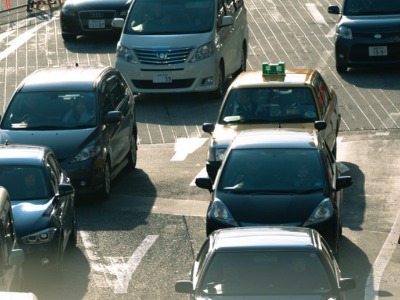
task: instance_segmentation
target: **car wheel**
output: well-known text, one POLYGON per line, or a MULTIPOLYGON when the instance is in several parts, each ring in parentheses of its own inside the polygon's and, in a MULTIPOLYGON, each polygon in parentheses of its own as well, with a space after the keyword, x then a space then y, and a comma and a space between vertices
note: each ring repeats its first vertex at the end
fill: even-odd
POLYGON ((336 69, 338 73, 345 73, 347 70, 347 66, 343 65, 336 65, 336 69))
POLYGON ((135 135, 132 135, 130 149, 127 157, 128 159, 128 166, 130 169, 134 169, 136 167, 137 159, 137 145, 135 135))
POLYGON ((70 234, 68 242, 68 249, 70 250, 74 250, 72 249, 76 248, 78 236, 77 225, 76 216, 74 211, 73 222, 73 227, 70 234))
POLYGON ((62 37, 64 41, 71 41, 76 39, 77 37, 77 35, 71 34, 62 34, 62 37))
POLYGON ((102 199, 106 199, 109 197, 111 188, 111 173, 110 166, 108 161, 107 160, 104 167, 103 182, 102 187, 100 192, 100 196, 102 199))
POLYGON ((60 239, 58 250, 59 251, 58 260, 57 264, 53 270, 50 274, 51 278, 52 278, 56 281, 60 281, 63 279, 64 271, 64 255, 63 242, 64 236, 62 233, 62 237, 60 239))
POLYGON ((240 68, 235 72, 234 77, 237 77, 241 72, 245 72, 247 68, 246 63, 247 65, 247 54, 245 46, 243 46, 241 55, 241 59, 240 68))
POLYGON ((217 98, 221 98, 224 96, 225 90, 225 76, 223 63, 221 62, 219 66, 218 79, 217 77, 218 85, 217 89, 214 93, 214 96, 217 98))

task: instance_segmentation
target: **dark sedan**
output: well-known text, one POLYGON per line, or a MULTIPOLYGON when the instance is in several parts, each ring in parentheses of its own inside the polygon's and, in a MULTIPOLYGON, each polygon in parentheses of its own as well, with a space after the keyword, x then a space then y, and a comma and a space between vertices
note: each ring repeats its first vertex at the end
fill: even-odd
POLYGON ((8 105, 0 123, 0 135, 1 143, 44 145, 50 147, 54 152, 62 167, 71 179, 77 194, 96 195, 104 200, 109 196, 111 188, 111 180, 116 176, 127 166, 134 169, 136 165, 137 153, 137 127, 135 115, 135 99, 122 75, 115 69, 111 67, 58 67, 37 70, 26 78, 17 88, 8 105))
POLYGON ((77 224, 75 210, 75 193, 68 176, 61 168, 53 152, 46 147, 19 145, 0 145, 0 184, 6 188, 10 196, 19 246, 23 248, 25 255, 25 270, 32 268, 42 267, 58 277, 62 275, 63 269, 64 254, 68 246, 75 247, 77 242, 77 224))
POLYGON ((322 137, 317 132, 304 129, 255 129, 241 132, 233 141, 218 173, 214 187, 210 178, 196 178, 196 186, 209 189, 212 193, 211 201, 207 211, 206 226, 207 235, 219 228, 246 226, 290 226, 309 227, 318 230, 329 242, 334 252, 338 253, 338 244, 342 229, 342 189, 350 185, 353 179, 349 176, 342 176, 334 157, 322 137))
POLYGON ((114 18, 125 18, 129 9, 132 0, 66 0, 61 10, 60 20, 62 36, 64 40, 73 40, 79 35, 97 35, 106 33, 120 35, 120 30, 113 28, 111 23, 114 18))
POLYGON ((375 0, 343 0, 343 10, 341 11, 338 5, 331 5, 327 8, 329 13, 339 15, 339 20, 336 27, 335 46, 336 66, 337 72, 346 72, 348 67, 352 67, 374 65, 381 68, 383 64, 400 64, 400 0, 387 1, 375 0))

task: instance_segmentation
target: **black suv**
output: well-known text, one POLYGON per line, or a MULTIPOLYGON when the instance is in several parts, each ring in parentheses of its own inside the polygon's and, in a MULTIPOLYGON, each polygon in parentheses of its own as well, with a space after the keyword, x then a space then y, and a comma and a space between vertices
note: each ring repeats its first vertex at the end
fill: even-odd
POLYGON ((126 165, 135 169, 137 156, 137 126, 135 116, 135 99, 126 82, 118 71, 111 67, 58 67, 38 70, 26 78, 18 87, 8 105, 0 124, 0 143, 16 144, 43 145, 50 147, 56 155, 62 167, 68 174, 71 179, 77 194, 98 193, 102 198, 106 198, 110 193, 111 181, 126 165))
POLYGON ((389 1, 373 0, 344 0, 342 12, 337 4, 328 6, 328 13, 340 15, 336 30, 335 45, 336 66, 337 72, 346 72, 348 67, 371 65, 394 64, 400 63, 400 0, 389 1))

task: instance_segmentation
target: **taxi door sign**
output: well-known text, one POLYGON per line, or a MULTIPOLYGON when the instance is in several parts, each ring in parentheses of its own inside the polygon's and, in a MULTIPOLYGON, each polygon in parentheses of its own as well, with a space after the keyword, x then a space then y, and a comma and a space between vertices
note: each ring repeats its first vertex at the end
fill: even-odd
POLYGON ((285 75, 285 64, 284 62, 280 62, 276 64, 264 63, 262 65, 262 74, 263 76, 274 75, 285 75))

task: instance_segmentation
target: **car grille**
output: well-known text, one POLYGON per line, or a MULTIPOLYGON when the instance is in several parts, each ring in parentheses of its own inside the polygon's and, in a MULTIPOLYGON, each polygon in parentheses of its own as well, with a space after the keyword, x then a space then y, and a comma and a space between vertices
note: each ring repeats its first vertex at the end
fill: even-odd
POLYGON ((97 10, 95 11, 81 11, 79 14, 81 25, 83 30, 88 31, 103 31, 112 30, 113 28, 111 25, 112 20, 115 18, 116 12, 114 11, 105 11, 97 10), (97 27, 90 26, 90 22, 92 22, 99 21, 99 22, 103 21, 104 19, 104 27, 100 27, 96 28, 97 27))
POLYGON ((183 47, 185 48, 162 49, 158 49, 150 48, 152 49, 137 48, 133 49, 137 57, 142 64, 162 65, 171 64, 175 64, 184 63, 187 59, 189 55, 193 48, 194 47, 183 47))
POLYGON ((182 80, 174 80, 170 83, 154 83, 150 80, 132 80, 132 82, 137 88, 144 89, 167 89, 182 88, 186 88, 190 87, 193 83, 195 79, 184 79, 182 80))
POLYGON ((380 40, 373 39, 373 37, 376 33, 375 32, 363 33, 355 33, 353 38, 355 42, 359 39, 365 41, 369 39, 371 42, 360 43, 356 43, 352 46, 350 54, 350 60, 355 61, 374 61, 378 62, 393 61, 400 61, 400 32, 378 32, 381 36, 380 40), (368 46, 387 46, 388 56, 369 56, 368 46))

